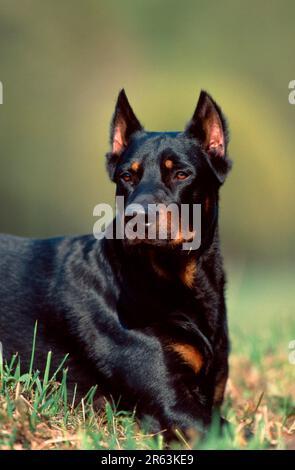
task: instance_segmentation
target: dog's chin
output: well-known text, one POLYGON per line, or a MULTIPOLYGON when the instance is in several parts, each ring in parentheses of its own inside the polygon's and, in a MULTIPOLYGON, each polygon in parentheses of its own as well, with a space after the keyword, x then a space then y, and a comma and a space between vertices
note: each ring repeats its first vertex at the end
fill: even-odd
POLYGON ((136 238, 132 239, 126 238, 124 240, 125 245, 129 247, 136 246, 148 247, 152 247, 161 249, 168 248, 175 248, 182 245, 182 241, 174 239, 162 239, 136 238))

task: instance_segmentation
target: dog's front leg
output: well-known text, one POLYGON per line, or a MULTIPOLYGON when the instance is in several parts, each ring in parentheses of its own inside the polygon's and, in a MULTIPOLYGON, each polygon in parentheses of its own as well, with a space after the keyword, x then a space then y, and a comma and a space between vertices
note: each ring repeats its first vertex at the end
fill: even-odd
POLYGON ((137 408, 140 416, 151 416, 161 429, 167 429, 171 435, 176 428, 187 435, 193 430, 200 432, 209 424, 211 417, 211 410, 189 393, 183 386, 181 371, 177 372, 169 366, 161 342, 156 336, 143 333, 137 330, 128 330, 122 326, 115 316, 101 316, 91 325, 81 322, 78 326, 80 340, 83 344, 87 355, 95 365, 99 377, 103 380, 103 384, 114 397, 122 397, 122 402, 127 401, 137 408))

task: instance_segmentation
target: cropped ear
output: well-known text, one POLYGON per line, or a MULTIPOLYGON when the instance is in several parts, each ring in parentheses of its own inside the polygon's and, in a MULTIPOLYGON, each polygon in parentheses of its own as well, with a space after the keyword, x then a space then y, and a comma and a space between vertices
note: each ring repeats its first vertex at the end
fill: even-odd
POLYGON ((107 160, 106 164, 109 175, 112 180, 114 180, 115 170, 121 155, 128 145, 132 134, 143 129, 140 123, 136 117, 129 103, 126 95, 124 89, 122 89, 119 94, 111 124, 110 137, 111 151, 106 156, 107 160))
POLYGON ((111 151, 113 154, 120 155, 128 145, 131 136, 134 132, 142 130, 143 128, 138 120, 135 115, 129 103, 124 89, 122 89, 119 94, 117 100, 116 106, 111 125, 111 133, 110 137, 111 143, 111 151))
POLYGON ((227 159, 226 155, 228 140, 228 131, 225 118, 220 108, 206 91, 201 91, 197 106, 191 120, 188 124, 185 131, 187 135, 197 140, 201 145, 208 157, 208 160, 221 184, 223 182, 227 173, 232 163, 227 159))

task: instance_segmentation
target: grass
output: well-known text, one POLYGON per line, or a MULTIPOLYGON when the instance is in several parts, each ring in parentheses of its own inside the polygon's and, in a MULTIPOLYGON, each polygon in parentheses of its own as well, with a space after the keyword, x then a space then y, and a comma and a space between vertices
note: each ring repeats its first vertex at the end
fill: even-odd
MULTIPOLYGON (((231 422, 231 428, 221 439, 214 424, 203 442, 189 443, 183 439, 177 448, 218 449, 295 449, 295 366, 289 362, 289 343, 295 339, 295 299, 292 291, 294 278, 288 270, 281 271, 244 269, 239 271, 235 268, 229 274, 228 302, 232 349, 230 360, 230 375, 222 414, 231 422)), ((106 403, 104 412, 97 412, 93 400, 95 389, 91 389, 81 402, 76 403, 75 398, 69 400, 67 394, 67 380, 66 357, 59 368, 63 373, 61 383, 56 382, 57 371, 51 371, 51 352, 48 353, 45 369, 42 374, 33 370, 34 346, 33 341, 30 371, 22 371, 20 357, 14 356, 9 364, 0 363, 0 449, 147 449, 160 450, 164 448, 163 435, 147 435, 136 423, 132 414, 116 410, 114 404, 106 403)))

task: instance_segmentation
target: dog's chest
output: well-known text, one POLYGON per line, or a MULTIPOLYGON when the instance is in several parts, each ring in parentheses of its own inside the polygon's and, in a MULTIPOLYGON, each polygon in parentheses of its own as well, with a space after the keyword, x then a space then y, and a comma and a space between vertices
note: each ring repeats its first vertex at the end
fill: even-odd
POLYGON ((118 304, 118 314, 126 325, 131 327, 140 325, 163 324, 167 324, 170 316, 177 313, 192 316, 196 313, 197 307, 193 294, 186 292, 183 288, 173 284, 158 283, 143 283, 139 281, 131 285, 125 285, 120 294, 118 304))

